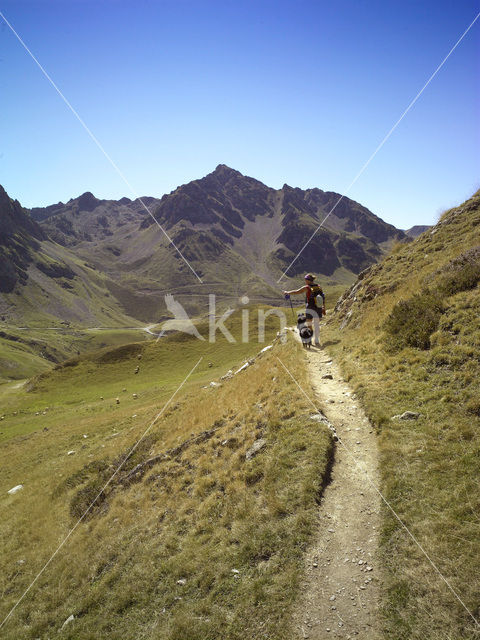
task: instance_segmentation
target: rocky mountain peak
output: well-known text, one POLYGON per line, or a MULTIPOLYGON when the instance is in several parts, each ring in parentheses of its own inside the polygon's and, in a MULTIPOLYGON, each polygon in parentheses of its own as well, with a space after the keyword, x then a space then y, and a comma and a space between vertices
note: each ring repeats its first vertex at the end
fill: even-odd
POLYGON ((231 168, 224 164, 218 164, 213 173, 218 174, 241 175, 238 171, 231 168))
POLYGON ((43 239, 46 237, 43 231, 40 227, 30 216, 25 209, 21 206, 19 202, 10 198, 4 189, 0 184, 0 238, 6 238, 6 236, 12 236, 18 232, 25 232, 38 239, 43 239))
POLYGON ((205 178, 213 177, 214 178, 223 185, 229 181, 233 179, 237 180, 240 179, 244 179, 243 174, 236 170, 231 168, 224 164, 219 164, 214 171, 205 178))
POLYGON ((90 212, 94 210, 101 202, 90 192, 88 191, 84 193, 77 199, 79 211, 85 211, 90 212))
POLYGON ((0 186, 0 207, 4 206, 4 205, 10 201, 10 199, 7 193, 1 185, 0 186))

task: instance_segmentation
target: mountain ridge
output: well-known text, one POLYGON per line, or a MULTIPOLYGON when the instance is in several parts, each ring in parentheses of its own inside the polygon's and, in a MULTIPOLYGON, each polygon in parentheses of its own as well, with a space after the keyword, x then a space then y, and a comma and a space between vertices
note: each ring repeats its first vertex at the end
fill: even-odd
POLYGON ((431 225, 415 225, 410 228, 406 230, 405 229, 405 233, 408 237, 412 238, 416 238, 417 237, 426 231, 430 230, 431 229, 431 225))
MULTIPOLYGON (((222 296, 251 295, 274 298, 279 296, 278 278, 287 270, 286 281, 292 281, 306 271, 314 271, 325 284, 346 286, 366 267, 376 262, 395 241, 407 239, 404 232, 386 223, 361 204, 335 193, 315 188, 304 190, 286 184, 280 189, 275 189, 224 164, 220 164, 205 176, 182 185, 160 198, 147 196, 133 200, 124 197, 119 200, 100 199, 88 191, 68 201, 22 211, 23 218, 28 219, 42 237, 40 250, 62 264, 44 267, 43 272, 54 277, 64 290, 76 291, 80 280, 97 279, 95 305, 123 318, 151 321, 166 312, 160 290, 181 288, 185 293, 185 303, 190 313, 205 313, 205 307, 199 297, 206 292, 192 277, 192 271, 181 256, 205 282, 214 283, 208 292, 222 296)), ((67 306, 62 305, 62 314, 75 321, 67 306)), ((101 312, 91 316, 90 322, 97 324, 101 312)), ((23 278, 27 283, 31 269, 26 268, 23 278)))
MULTIPOLYGON (((294 258, 309 237, 314 234, 313 240, 294 265, 292 275, 297 275, 306 270, 314 270, 321 274, 329 276, 342 267, 355 274, 378 259, 383 252, 382 244, 407 239, 403 232, 384 222, 360 204, 333 192, 325 192, 317 188, 305 190, 284 185, 281 189, 274 189, 221 163, 215 170, 204 177, 180 186, 156 202, 149 203, 154 217, 167 229, 172 231, 172 237, 176 244, 190 253, 190 259, 195 261, 195 251, 189 251, 187 247, 197 232, 209 231, 215 238, 211 248, 221 254, 230 244, 245 259, 249 253, 242 248, 242 238, 246 223, 277 215, 281 217, 282 227, 272 243, 270 252, 258 258, 271 266, 272 270, 282 273, 294 258), (317 230, 326 217, 328 221, 321 230, 317 230), (330 209, 341 199, 333 214, 330 209)), ((144 215, 140 227, 146 230, 154 224, 154 219, 144 215)), ((272 283, 276 281, 276 277, 269 277, 272 283)))

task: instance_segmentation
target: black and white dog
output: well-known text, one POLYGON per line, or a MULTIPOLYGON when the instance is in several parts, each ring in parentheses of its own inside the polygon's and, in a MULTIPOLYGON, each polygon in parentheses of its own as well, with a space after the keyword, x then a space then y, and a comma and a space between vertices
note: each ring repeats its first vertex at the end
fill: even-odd
POLYGON ((307 318, 305 314, 301 313, 302 314, 298 314, 297 322, 297 326, 301 339, 304 348, 310 349, 312 342, 313 331, 306 323, 307 318))

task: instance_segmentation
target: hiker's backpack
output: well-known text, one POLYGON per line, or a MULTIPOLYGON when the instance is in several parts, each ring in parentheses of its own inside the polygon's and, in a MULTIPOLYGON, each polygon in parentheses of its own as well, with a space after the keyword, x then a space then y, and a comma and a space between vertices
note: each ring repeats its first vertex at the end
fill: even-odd
POLYGON ((322 288, 317 284, 313 284, 308 287, 306 294, 306 305, 311 307, 315 306, 322 307, 324 303, 324 296, 322 288), (318 295, 322 297, 322 304, 317 306, 317 299, 318 295))

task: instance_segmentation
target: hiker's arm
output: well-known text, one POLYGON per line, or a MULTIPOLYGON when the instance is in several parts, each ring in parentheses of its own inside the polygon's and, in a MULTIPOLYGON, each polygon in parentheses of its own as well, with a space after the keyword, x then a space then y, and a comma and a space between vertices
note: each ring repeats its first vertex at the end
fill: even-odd
POLYGON ((296 290, 288 291, 283 291, 284 295, 294 295, 302 293, 306 291, 308 287, 306 285, 296 290))

